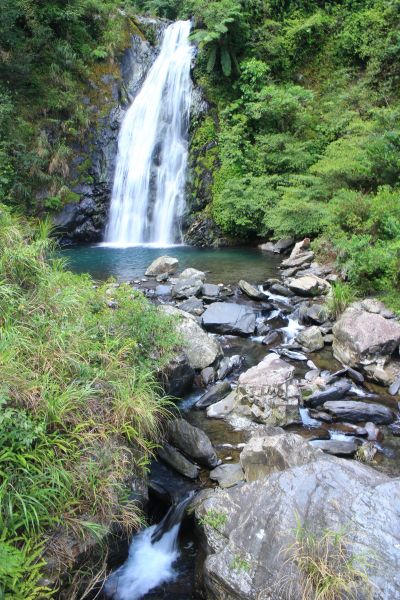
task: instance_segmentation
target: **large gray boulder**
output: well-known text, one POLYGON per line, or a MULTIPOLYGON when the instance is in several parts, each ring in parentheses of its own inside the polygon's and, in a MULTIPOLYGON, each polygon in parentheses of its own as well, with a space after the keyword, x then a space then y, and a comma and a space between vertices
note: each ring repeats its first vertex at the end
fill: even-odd
POLYGON ((363 367, 378 363, 382 366, 389 360, 390 356, 398 347, 400 343, 400 325, 384 307, 381 303, 371 301, 356 302, 346 309, 333 328, 333 351, 335 358, 343 364, 355 367, 363 367), (381 313, 375 312, 381 306, 381 313))
POLYGON ((299 411, 300 393, 299 388, 293 377, 295 368, 278 357, 275 353, 271 353, 261 362, 240 375, 236 391, 234 412, 260 423, 282 426, 299 421, 299 411))
POLYGON ((313 275, 304 275, 304 276, 289 280, 288 283, 289 288, 296 294, 301 296, 312 297, 321 295, 327 293, 330 289, 330 284, 325 280, 317 276, 313 275))
POLYGON ((246 481, 253 481, 264 477, 274 472, 284 470, 287 468, 304 464, 316 458, 317 453, 310 444, 298 435, 291 433, 286 434, 272 435, 263 437, 259 436, 252 437, 245 446, 240 455, 240 462, 245 474, 246 481))
POLYGON ((255 330, 256 318, 254 311, 247 307, 233 303, 221 302, 211 303, 202 316, 202 321, 205 328, 210 331, 219 333, 246 336, 253 334, 255 330))
POLYGON ((179 279, 172 287, 172 297, 179 299, 187 299, 191 297, 195 297, 200 294, 203 284, 203 282, 199 279, 192 278, 188 279, 179 279))
MULTIPOLYGON (((373 587, 373 600, 389 600, 400 597, 399 549, 400 545, 400 479, 391 479, 360 463, 320 454, 319 458, 308 463, 278 472, 260 480, 223 490, 210 491, 199 500, 195 511, 205 538, 207 556, 204 566, 204 583, 208 600, 279 600, 304 597, 304 575, 290 550, 296 542, 296 530, 300 527, 312 531, 317 538, 322 538, 327 530, 335 532, 345 531, 347 552, 355 557, 364 556, 367 560, 367 575, 373 587), (211 514, 220 516, 217 530, 206 516, 211 514)), ((357 598, 366 600, 368 591, 365 581, 360 581, 357 598)))
POLYGON ((213 337, 208 335, 198 324, 194 316, 169 305, 162 305, 159 309, 170 315, 177 317, 176 327, 183 340, 183 351, 187 357, 189 363, 192 368, 201 370, 212 364, 224 354, 218 341, 213 337))
POLYGON ((146 270, 145 275, 151 277, 155 277, 159 275, 166 274, 170 275, 176 272, 179 263, 178 259, 172 257, 166 256, 161 256, 154 260, 151 264, 146 270))
POLYGON ((206 276, 204 272, 196 269, 194 268, 187 268, 177 277, 182 280, 189 279, 198 279, 204 282, 206 278, 206 276))
POLYGON ((167 423, 166 433, 169 442, 201 465, 212 469, 217 466, 219 461, 215 451, 207 435, 200 429, 191 425, 184 419, 176 419, 167 423))
POLYGON ((313 352, 322 349, 324 346, 324 342, 322 334, 320 329, 316 326, 311 326, 301 331, 297 336, 297 341, 303 346, 311 352, 313 352))

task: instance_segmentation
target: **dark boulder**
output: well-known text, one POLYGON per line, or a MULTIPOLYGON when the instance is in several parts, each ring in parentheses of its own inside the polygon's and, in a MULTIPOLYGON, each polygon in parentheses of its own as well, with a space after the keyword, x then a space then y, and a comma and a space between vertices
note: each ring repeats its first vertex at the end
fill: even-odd
POLYGON ((229 334, 245 336, 253 334, 255 330, 255 323, 256 319, 254 311, 244 306, 232 303, 221 302, 211 304, 202 315, 202 321, 205 328, 209 331, 225 334, 229 334))
POLYGON ((305 404, 310 407, 315 408, 323 404, 328 401, 333 400, 337 400, 342 398, 350 391, 351 387, 351 383, 346 381, 342 381, 323 390, 315 392, 310 396, 304 400, 305 404))
POLYGON ((227 381, 222 381, 215 385, 208 391, 197 401, 195 406, 198 408, 205 408, 217 402, 226 396, 231 390, 231 384, 227 381))
POLYGON ((393 412, 387 407, 379 404, 356 401, 339 400, 337 401, 328 401, 323 404, 323 409, 333 416, 337 420, 353 422, 358 422, 369 421, 380 424, 388 424, 393 422, 394 418, 393 412))
POLYGON ((179 473, 191 479, 196 479, 200 472, 200 467, 189 460, 178 450, 169 444, 166 443, 157 450, 160 459, 173 468, 179 473))
POLYGON ((181 399, 185 394, 191 390, 193 383, 195 374, 194 370, 190 365, 186 356, 183 354, 176 357, 165 367, 163 374, 163 386, 167 395, 173 396, 181 399))
POLYGON ((207 435, 200 429, 191 425, 184 419, 176 419, 167 423, 167 435, 169 442, 187 455, 201 465, 212 469, 218 465, 219 461, 214 449, 207 435))

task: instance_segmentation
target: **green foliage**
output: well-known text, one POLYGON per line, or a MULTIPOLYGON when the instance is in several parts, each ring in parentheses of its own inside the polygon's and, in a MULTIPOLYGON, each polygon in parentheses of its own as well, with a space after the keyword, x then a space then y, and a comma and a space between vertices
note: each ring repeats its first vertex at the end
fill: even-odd
POLYGON ((222 531, 227 521, 227 514, 219 512, 213 509, 209 509, 200 520, 201 524, 209 526, 220 532, 222 531))
POLYGON ((111 281, 95 288, 90 277, 70 274, 59 259, 44 260, 53 250, 47 236, 49 226, 43 223, 38 229, 18 222, 1 206, 0 216, 0 366, 2 374, 0 392, 0 527, 1 532, 0 551, 10 556, 8 569, 0 571, 0 590, 6 598, 46 598, 38 580, 43 576, 40 541, 53 543, 52 531, 68 531, 79 537, 102 536, 113 519, 128 531, 139 524, 138 508, 128 497, 129 488, 125 484, 128 477, 145 469, 157 439, 160 421, 167 414, 168 404, 154 375, 168 360, 178 342, 169 318, 163 317, 143 296, 126 285, 117 286, 111 281), (110 299, 118 308, 109 308, 110 299))
MULTIPOLYGON (((35 192, 40 191, 40 198, 47 192, 49 197, 54 199, 67 180, 72 146, 76 149, 77 141, 82 140, 97 117, 89 103, 83 103, 83 96, 94 95, 94 90, 104 86, 96 75, 105 58, 111 59, 130 42, 129 32, 132 28, 130 3, 117 0, 71 0, 65 3, 46 0, 39 2, 32 0, 3 0, 2 5, 2 17, 0 27, 0 151, 0 201, 18 205, 33 212, 39 212, 43 207, 41 202, 35 202, 35 192), (93 83, 89 89, 89 78, 93 83)), ((50 200, 44 208, 55 208, 54 201, 50 200)))
POLYGON ((230 568, 236 571, 240 571, 249 572, 251 568, 251 566, 250 562, 238 555, 235 555, 230 565, 230 568))
POLYGON ((191 39, 200 44, 200 49, 206 53, 207 70, 210 74, 218 64, 226 78, 232 74, 232 65, 237 65, 236 52, 240 25, 243 21, 243 10, 240 0, 186 0, 185 5, 186 12, 194 17, 196 30, 191 34, 191 39))
POLYGON ((358 2, 320 2, 313 0, 252 2, 243 2, 235 27, 242 36, 236 50, 240 68, 233 83, 207 72, 201 57, 195 72, 214 106, 217 144, 213 154, 212 215, 224 233, 237 239, 253 241, 254 237, 321 236, 321 259, 329 246, 328 259, 337 263, 354 287, 364 293, 378 292, 385 296, 398 287, 398 223, 400 151, 399 51, 400 11, 398 5, 388 0, 370 0, 367 4, 358 2))
POLYGON ((332 285, 330 295, 327 301, 327 308, 330 313, 336 320, 340 315, 356 298, 356 294, 353 288, 348 284, 338 281, 332 285))

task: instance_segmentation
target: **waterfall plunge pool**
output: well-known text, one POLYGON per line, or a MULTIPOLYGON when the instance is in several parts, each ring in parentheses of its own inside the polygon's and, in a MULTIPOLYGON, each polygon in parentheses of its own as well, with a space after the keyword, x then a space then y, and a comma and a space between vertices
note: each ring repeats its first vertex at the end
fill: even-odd
POLYGON ((269 278, 277 276, 277 269, 281 261, 281 257, 260 250, 256 248, 241 247, 213 249, 209 248, 198 248, 181 245, 162 248, 149 245, 118 248, 96 245, 90 246, 73 246, 61 250, 60 255, 66 259, 69 267, 72 271, 80 273, 90 273, 96 280, 102 280, 113 277, 120 281, 129 281, 143 277, 146 270, 153 260, 160 256, 167 255, 177 258, 179 262, 179 272, 188 267, 196 268, 207 273, 207 281, 211 283, 237 283, 241 278, 253 283, 264 281, 269 278))

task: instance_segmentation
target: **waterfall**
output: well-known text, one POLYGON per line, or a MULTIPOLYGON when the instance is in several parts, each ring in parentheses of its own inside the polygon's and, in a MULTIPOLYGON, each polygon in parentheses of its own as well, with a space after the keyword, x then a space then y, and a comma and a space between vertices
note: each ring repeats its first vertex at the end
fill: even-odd
POLYGON ((173 565, 179 555, 177 545, 177 538, 185 509, 193 496, 193 492, 175 506, 171 507, 161 522, 157 525, 152 525, 141 532, 134 537, 131 544, 128 558, 125 563, 112 574, 105 583, 104 590, 106 596, 115 600, 138 600, 151 590, 161 584, 174 579, 176 575, 173 565))
POLYGON ((122 123, 118 141, 118 150, 109 217, 105 239, 106 244, 121 247, 146 244, 164 246, 182 241, 180 219, 183 215, 188 147, 187 134, 192 86, 190 76, 190 68, 193 50, 188 40, 191 26, 190 21, 177 21, 166 28, 160 51, 146 78, 140 91, 129 108, 122 123))

